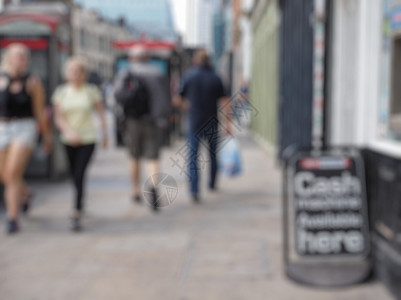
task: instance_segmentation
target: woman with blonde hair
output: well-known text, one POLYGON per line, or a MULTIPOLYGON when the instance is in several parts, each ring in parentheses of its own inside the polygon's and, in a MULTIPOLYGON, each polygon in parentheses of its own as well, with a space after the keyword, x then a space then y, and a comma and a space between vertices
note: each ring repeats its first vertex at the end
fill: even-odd
POLYGON ((57 88, 53 95, 52 99, 55 109, 55 122, 61 134, 61 140, 65 147, 69 163, 76 194, 71 228, 74 232, 82 230, 81 221, 84 205, 83 201, 84 195, 84 181, 86 171, 94 151, 97 138, 97 133, 93 117, 93 112, 97 112, 101 121, 103 137, 103 146, 107 147, 107 128, 105 115, 102 103, 101 94, 97 87, 87 83, 87 69, 85 61, 81 58, 77 57, 73 57, 68 60, 65 66, 65 75, 67 82, 57 88))
POLYGON ((23 177, 28 163, 37 141, 37 129, 38 125, 42 132, 45 151, 49 153, 51 149, 51 131, 45 117, 45 92, 41 81, 37 76, 33 75, 28 72, 29 62, 29 51, 27 47, 21 44, 11 44, 6 49, 2 59, 2 71, 0 74, 0 178, 5 187, 5 197, 7 209, 7 233, 13 234, 19 231, 18 217, 23 198, 26 191, 26 186, 23 177))

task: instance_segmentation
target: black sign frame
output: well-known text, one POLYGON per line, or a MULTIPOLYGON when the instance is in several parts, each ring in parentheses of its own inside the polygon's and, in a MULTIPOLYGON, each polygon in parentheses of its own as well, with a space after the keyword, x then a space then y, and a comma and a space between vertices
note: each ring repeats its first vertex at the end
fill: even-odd
MULTIPOLYGON (((310 285, 325 286, 343 286, 362 281, 367 277, 371 270, 370 255, 370 241, 365 173, 363 159, 358 150, 354 149, 335 149, 321 152, 320 151, 300 152, 294 154, 287 160, 284 172, 283 192, 284 202, 284 258, 288 276, 296 281, 310 285), (306 164, 302 170, 306 169, 310 180, 321 180, 317 187, 309 187, 309 191, 305 189, 305 194, 324 193, 327 186, 332 186, 345 195, 346 188, 352 189, 351 184, 358 180, 360 189, 359 194, 353 198, 353 202, 348 203, 345 197, 341 202, 344 207, 349 206, 354 209, 345 210, 342 218, 340 209, 337 220, 335 214, 327 214, 327 219, 323 211, 318 211, 323 218, 310 219, 308 223, 303 219, 304 223, 300 223, 296 216, 299 215, 299 203, 296 203, 295 186, 295 176, 299 173, 301 160, 306 164), (299 252, 299 238, 298 234, 299 228, 297 224, 317 224, 323 228, 319 232, 326 232, 323 239, 325 247, 330 239, 330 245, 335 245, 336 251, 330 251, 326 253, 299 252), (349 223, 359 229, 360 234, 353 234, 347 235, 348 232, 345 227, 342 233, 339 229, 330 236, 330 230, 325 230, 324 224, 333 224, 344 226, 349 223), (362 235, 363 249, 356 248, 351 245, 357 245, 362 235), (338 162, 351 163, 347 168, 339 168, 338 162), (334 181, 324 180, 325 174, 329 179, 331 174, 338 178, 334 181), (317 165, 323 161, 327 163, 322 171, 317 165), (341 180, 351 185, 340 187, 341 180), (348 175, 342 179, 338 176, 348 171, 348 175), (348 245, 349 247, 345 249, 345 238, 349 238, 348 245), (330 168, 330 162, 335 166, 334 172, 330 168), (308 269, 313 268, 314 272, 308 273, 308 269), (354 253, 345 250, 353 249, 354 253), (358 203, 358 196, 360 207, 356 208, 358 203), (341 247, 340 252, 338 247, 339 243, 341 247)), ((313 240, 314 237, 322 237, 317 230, 309 235, 308 245, 319 242, 313 240)), ((301 207, 310 207, 311 203, 304 201, 301 207)), ((337 206, 337 204, 333 199, 332 204, 337 206)))

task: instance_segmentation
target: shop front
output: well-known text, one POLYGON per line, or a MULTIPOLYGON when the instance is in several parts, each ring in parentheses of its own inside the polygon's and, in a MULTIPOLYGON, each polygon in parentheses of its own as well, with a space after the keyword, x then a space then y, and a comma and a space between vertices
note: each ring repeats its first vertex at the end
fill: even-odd
POLYGON ((397 297, 401 296, 401 227, 401 59, 401 0, 362 1, 336 0, 333 4, 333 20, 330 91, 328 138, 330 146, 355 146, 362 150, 365 160, 367 193, 369 205, 370 227, 372 234, 373 261, 377 277, 384 282, 397 297))

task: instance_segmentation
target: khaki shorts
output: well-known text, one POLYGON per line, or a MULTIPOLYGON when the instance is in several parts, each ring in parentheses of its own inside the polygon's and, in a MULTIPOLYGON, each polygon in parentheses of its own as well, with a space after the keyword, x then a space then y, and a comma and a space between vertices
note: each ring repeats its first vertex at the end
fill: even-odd
POLYGON ((132 158, 138 159, 143 158, 154 160, 159 158, 159 156, 162 144, 161 142, 162 138, 162 129, 152 122, 132 119, 128 118, 126 121, 125 136, 125 143, 127 147, 132 158))
POLYGON ((38 134, 37 132, 37 128, 35 119, 30 118, 28 119, 18 119, 7 121, 0 121, 0 151, 8 148, 11 144, 16 143, 20 144, 32 150, 36 147, 38 134))

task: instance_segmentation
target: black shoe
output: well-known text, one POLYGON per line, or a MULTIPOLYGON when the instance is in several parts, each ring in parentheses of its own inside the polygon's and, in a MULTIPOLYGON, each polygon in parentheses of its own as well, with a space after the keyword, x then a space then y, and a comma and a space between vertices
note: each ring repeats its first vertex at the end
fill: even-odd
POLYGON ((17 221, 15 220, 8 220, 7 223, 7 234, 11 235, 14 234, 18 233, 19 229, 19 226, 17 221))
POLYGON ((24 214, 28 214, 30 209, 32 206, 32 200, 35 194, 31 193, 24 199, 23 198, 23 203, 21 207, 21 212, 24 214))
POLYGON ((192 194, 192 199, 195 204, 200 204, 201 200, 200 202, 200 198, 198 194, 192 194))
POLYGON ((82 231, 81 218, 77 217, 72 217, 71 220, 71 230, 74 232, 78 232, 82 231))
POLYGON ((22 204, 21 209, 22 213, 24 214, 28 214, 29 211, 31 207, 31 201, 28 199, 22 204))
POLYGON ((152 197, 151 202, 152 200, 151 206, 152 204, 152 210, 156 212, 157 211, 159 210, 158 198, 156 189, 153 188, 151 191, 152 197))
POLYGON ((210 185, 209 187, 209 191, 213 193, 214 193, 218 192, 218 188, 215 186, 211 187, 210 185))
POLYGON ((137 195, 133 195, 132 197, 132 201, 136 203, 142 203, 142 199, 141 196, 137 195))

